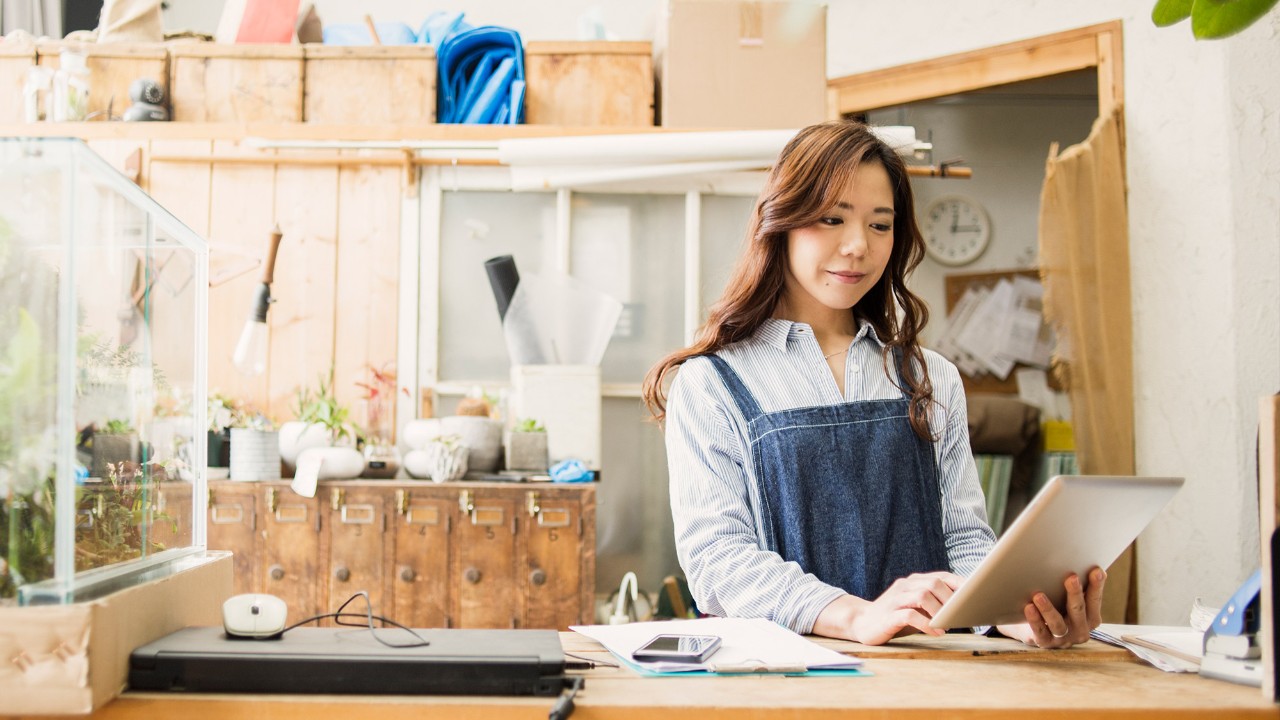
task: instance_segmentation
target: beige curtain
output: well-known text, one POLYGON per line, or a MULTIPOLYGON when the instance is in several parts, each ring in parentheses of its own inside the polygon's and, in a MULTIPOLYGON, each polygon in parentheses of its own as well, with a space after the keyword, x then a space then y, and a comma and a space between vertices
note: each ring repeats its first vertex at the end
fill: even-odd
MULTIPOLYGON (((1096 120, 1088 139, 1058 154, 1056 145, 1050 150, 1041 200, 1039 231, 1041 274, 1045 290, 1044 313, 1059 337, 1054 371, 1070 395, 1078 462, 1083 474, 1125 475, 1134 473, 1134 435, 1129 247, 1120 109, 1096 120)), ((1110 569, 1104 603, 1104 618, 1110 622, 1132 621, 1135 607, 1132 547, 1110 569)))

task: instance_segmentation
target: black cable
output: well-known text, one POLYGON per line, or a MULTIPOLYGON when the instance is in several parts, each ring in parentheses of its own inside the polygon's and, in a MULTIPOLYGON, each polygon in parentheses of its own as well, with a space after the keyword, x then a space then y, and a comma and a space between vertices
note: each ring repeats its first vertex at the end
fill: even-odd
POLYGON ((567 720, 572 713, 575 707, 574 700, 578 692, 584 685, 585 680, 582 676, 578 676, 573 679, 571 687, 567 692, 561 695, 549 713, 549 720, 567 720))
POLYGON ((367 627, 374 639, 385 646, 398 649, 424 647, 431 644, 410 628, 382 616, 373 614, 371 601, 366 591, 358 591, 340 605, 336 612, 312 616, 287 627, 281 631, 280 635, 300 626, 332 617, 338 625, 348 627, 367 627), (404 630, 414 637, 418 642, 402 644, 391 643, 379 637, 373 624, 374 620, 404 630), (362 614, 342 611, 358 597, 364 597, 366 604, 366 612, 362 614), (342 622, 342 618, 363 618, 365 623, 342 622))
POLYGON ((572 658, 583 661, 587 664, 589 669, 600 666, 615 668, 621 667, 618 664, 602 660, 597 660, 566 652, 565 655, 572 658))

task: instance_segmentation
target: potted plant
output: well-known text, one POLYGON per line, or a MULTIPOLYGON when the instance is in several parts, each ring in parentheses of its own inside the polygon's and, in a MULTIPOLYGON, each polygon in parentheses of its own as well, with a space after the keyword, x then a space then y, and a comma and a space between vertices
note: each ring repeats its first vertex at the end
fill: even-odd
POLYGON ((442 435, 429 440, 423 449, 413 450, 406 454, 404 460, 406 471, 414 478, 431 480, 438 483, 446 482, 460 479, 467 471, 470 451, 458 435, 442 435))
POLYGON ((320 376, 316 388, 301 387, 296 391, 294 409, 295 419, 281 424, 279 431, 279 451, 285 467, 291 472, 295 469, 298 457, 304 450, 315 447, 355 446, 355 434, 348 423, 349 409, 338 402, 333 392, 334 371, 332 366, 327 375, 320 376))
POLYGON ((136 431, 128 420, 115 418, 107 420, 101 427, 96 427, 92 434, 92 461, 90 476, 101 478, 105 477, 112 471, 111 467, 122 462, 138 462, 140 458, 140 449, 138 436, 136 431))
POLYGON ((240 412, 234 416, 234 426, 229 429, 231 441, 229 472, 230 479, 237 481, 252 481, 274 479, 280 476, 279 434, 273 421, 263 413, 242 407, 240 412))
POLYGON ((282 425, 279 434, 279 446, 281 458, 287 467, 294 472, 303 464, 304 454, 309 453, 318 470, 317 479, 358 477, 364 468, 364 457, 355 449, 356 432, 348 420, 350 409, 339 402, 334 394, 334 372, 332 367, 327 376, 322 375, 316 389, 302 388, 297 395, 295 410, 297 419, 282 425))
POLYGON ((545 472, 549 469, 548 440, 546 430, 536 419, 525 418, 516 422, 509 435, 505 450, 506 467, 510 470, 545 472))
POLYGON ((366 478, 387 479, 395 477, 401 464, 400 455, 394 443, 393 413, 396 388, 396 376, 394 371, 385 367, 381 369, 369 366, 370 377, 369 382, 355 383, 364 390, 363 399, 366 404, 367 423, 360 437, 360 444, 365 462, 365 469, 361 476, 366 478))
POLYGON ((236 425, 241 412, 236 402, 227 396, 214 392, 209 395, 207 411, 208 436, 207 466, 211 469, 210 478, 216 473, 221 477, 225 477, 230 465, 231 438, 230 433, 231 428, 236 425))

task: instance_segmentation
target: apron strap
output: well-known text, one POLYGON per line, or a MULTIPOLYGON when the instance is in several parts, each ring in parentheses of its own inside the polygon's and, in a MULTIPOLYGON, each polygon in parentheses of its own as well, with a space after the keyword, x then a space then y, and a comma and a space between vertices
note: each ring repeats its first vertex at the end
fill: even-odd
POLYGON ((715 354, 709 354, 704 356, 710 360, 726 386, 746 421, 750 423, 763 414, 759 405, 736 372, 732 370, 724 359, 715 354))

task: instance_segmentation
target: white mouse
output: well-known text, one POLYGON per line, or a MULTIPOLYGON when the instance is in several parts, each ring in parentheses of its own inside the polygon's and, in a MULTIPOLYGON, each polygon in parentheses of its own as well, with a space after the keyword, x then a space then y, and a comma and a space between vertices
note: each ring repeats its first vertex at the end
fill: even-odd
POLYGON ((286 627, 287 605, 281 598, 268 594, 249 593, 233 596, 224 602, 222 609, 224 628, 228 637, 256 638, 268 638, 279 635, 286 627))

